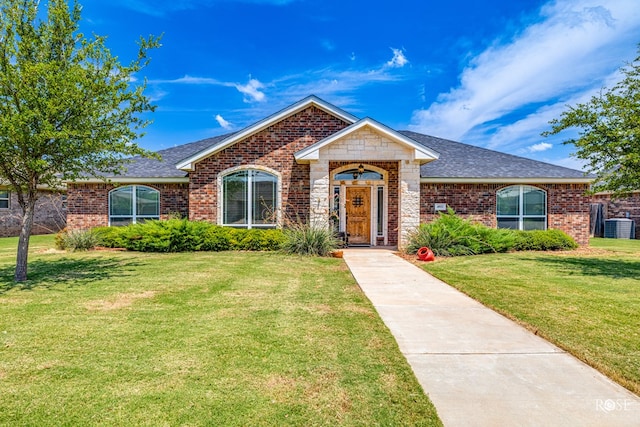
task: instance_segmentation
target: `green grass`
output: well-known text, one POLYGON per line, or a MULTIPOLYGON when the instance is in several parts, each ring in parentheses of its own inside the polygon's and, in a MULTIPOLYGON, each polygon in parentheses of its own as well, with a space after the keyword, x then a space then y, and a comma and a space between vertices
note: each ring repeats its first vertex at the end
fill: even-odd
POLYGON ((424 264, 424 268, 437 277, 490 307, 517 321, 606 374, 635 393, 640 393, 640 240, 593 239, 589 249, 561 253, 533 252, 499 254, 441 259, 434 263, 424 264))
POLYGON ((160 254, 109 252, 61 253, 52 251, 53 237, 35 236, 31 243, 29 282, 18 286, 12 280, 16 239, 0 239, 0 425, 217 425, 221 426, 330 425, 440 425, 440 421, 389 332, 357 286, 342 260, 243 252, 160 254))

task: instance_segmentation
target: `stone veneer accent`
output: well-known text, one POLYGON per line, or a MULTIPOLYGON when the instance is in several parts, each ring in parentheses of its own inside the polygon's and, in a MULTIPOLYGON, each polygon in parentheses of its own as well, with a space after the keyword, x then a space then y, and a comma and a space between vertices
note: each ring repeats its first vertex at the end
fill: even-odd
MULTIPOLYGON (((496 191, 512 184, 477 184, 421 183, 421 222, 430 222, 438 215, 434 210, 434 203, 445 203, 463 217, 480 222, 491 227, 497 227, 496 212, 496 191)), ((547 228, 563 230, 575 239, 578 244, 587 246, 589 239, 589 210, 590 198, 584 194, 588 188, 588 184, 538 184, 532 183, 528 184, 547 191, 547 228)))
MULTIPOLYGON (((63 200, 64 194, 60 192, 43 191, 39 194, 34 213, 34 222, 32 230, 32 234, 45 234, 54 233, 65 227, 66 221, 66 206, 63 200)), ((0 237, 18 236, 21 230, 22 224, 22 210, 19 204, 15 192, 10 191, 9 209, 0 209, 0 237)))
POLYGON ((617 199, 613 199, 610 194, 598 194, 594 195, 591 201, 593 203, 602 203, 604 206, 604 219, 627 218, 635 221, 636 232, 635 233, 636 239, 640 239, 640 192, 637 192, 625 197, 617 199))
POLYGON ((419 225, 420 215, 420 192, 419 181, 420 166, 419 162, 413 160, 413 151, 387 138, 368 128, 362 128, 329 145, 321 148, 319 154, 320 161, 311 163, 311 221, 320 224, 326 223, 329 211, 330 172, 341 165, 348 163, 354 163, 370 164, 388 170, 388 164, 378 162, 391 162, 395 164, 397 184, 389 182, 389 205, 392 199, 396 207, 389 206, 389 217, 388 232, 389 244, 404 247, 407 243, 408 234, 419 225), (391 223, 391 215, 396 215, 397 222, 391 223))
MULTIPOLYGON (((87 229, 99 226, 108 226, 108 207, 109 203, 108 193, 117 186, 110 183, 69 183, 67 187, 68 196, 67 201, 68 210, 67 215, 67 229, 87 229)), ((139 183, 141 184, 125 184, 121 185, 144 185, 160 191, 160 219, 166 219, 173 215, 178 215, 184 217, 188 216, 188 183, 154 184, 139 183)))
POLYGON ((202 160, 195 165, 195 170, 190 173, 189 196, 189 218, 193 220, 205 220, 218 223, 218 200, 217 178, 219 173, 240 166, 262 166, 281 172, 281 216, 286 221, 308 220, 310 205, 309 165, 296 163, 294 156, 295 153, 346 127, 348 123, 331 115, 316 107, 311 106, 221 151, 202 160))

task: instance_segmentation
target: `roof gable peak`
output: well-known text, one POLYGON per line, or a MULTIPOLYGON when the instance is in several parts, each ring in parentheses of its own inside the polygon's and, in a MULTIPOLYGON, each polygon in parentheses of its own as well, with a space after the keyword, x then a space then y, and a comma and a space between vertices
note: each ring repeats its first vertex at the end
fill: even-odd
POLYGON ((177 169, 188 171, 193 170, 194 164, 209 156, 225 149, 244 139, 312 106, 316 107, 350 124, 357 122, 358 118, 334 105, 327 102, 314 95, 310 95, 295 103, 257 122, 230 136, 220 143, 207 148, 185 159, 176 165, 177 169))

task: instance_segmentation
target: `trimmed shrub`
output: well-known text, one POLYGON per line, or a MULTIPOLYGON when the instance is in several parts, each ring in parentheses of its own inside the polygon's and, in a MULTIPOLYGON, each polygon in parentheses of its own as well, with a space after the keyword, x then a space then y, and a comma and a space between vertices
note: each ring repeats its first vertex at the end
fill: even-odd
POLYGON ((226 227, 212 226, 205 231, 201 248, 204 251, 224 251, 231 250, 231 235, 234 229, 226 227))
POLYGON ((284 230, 284 240, 282 244, 282 250, 287 253, 292 254, 320 256, 327 256, 334 250, 338 248, 341 242, 329 227, 317 226, 301 223, 295 223, 284 230))
POLYGON ((578 248, 578 245, 573 238, 560 230, 552 229, 545 230, 517 231, 516 234, 517 238, 514 246, 514 250, 521 251, 544 251, 567 250, 572 250, 578 248))
POLYGON ((97 227, 92 229, 92 232, 96 235, 99 240, 101 246, 112 248, 126 248, 125 240, 123 232, 124 227, 97 227))
POLYGON ((68 231, 65 229, 56 234, 55 240, 55 244, 58 249, 73 251, 84 251, 94 249, 99 243, 99 237, 91 230, 76 230, 68 231))
POLYGON ((541 230, 521 231, 505 229, 495 229, 460 218, 451 209, 447 213, 441 213, 436 220, 427 224, 421 224, 410 237, 406 252, 415 253, 423 246, 431 249, 436 256, 451 256, 472 255, 495 252, 506 252, 512 250, 522 251, 527 250, 569 250, 579 247, 572 238, 560 230, 541 230))
POLYGON ((429 247, 436 256, 458 256, 497 252, 506 252, 512 248, 515 240, 515 234, 510 230, 494 229, 460 218, 450 209, 447 213, 441 213, 435 221, 427 224, 421 224, 410 236, 409 243, 407 249, 408 253, 416 253, 420 247, 429 247))
POLYGON ((278 250, 283 239, 282 232, 278 230, 268 229, 237 229, 219 226, 203 221, 190 221, 178 218, 166 220, 152 220, 137 224, 132 224, 122 227, 101 227, 96 229, 96 234, 100 236, 106 247, 122 247, 130 250, 148 252, 220 251, 229 250, 278 250))

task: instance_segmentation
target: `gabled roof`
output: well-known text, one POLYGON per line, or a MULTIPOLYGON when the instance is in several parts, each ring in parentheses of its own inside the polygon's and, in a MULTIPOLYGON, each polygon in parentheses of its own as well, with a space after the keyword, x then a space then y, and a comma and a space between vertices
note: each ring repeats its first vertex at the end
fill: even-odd
POLYGON ((414 150, 414 160, 431 161, 438 158, 439 154, 428 147, 418 143, 410 138, 370 118, 367 117, 358 121, 326 138, 323 139, 308 147, 295 153, 295 158, 298 163, 306 163, 319 158, 319 150, 324 147, 346 136, 366 127, 371 128, 380 134, 395 142, 408 148, 414 150))
POLYGON ((250 126, 230 136, 217 144, 210 146, 176 164, 176 168, 187 171, 193 170, 193 165, 199 161, 228 147, 252 135, 261 131, 274 124, 311 106, 314 106, 324 111, 349 123, 353 123, 359 120, 355 116, 313 95, 311 95, 292 105, 250 126))
POLYGON ((581 171, 534 160, 487 149, 431 136, 408 131, 398 131, 403 135, 438 152, 441 157, 437 160, 421 166, 421 179, 430 182, 531 182, 543 183, 548 182, 562 182, 587 183, 593 181, 594 175, 588 175, 581 171))
MULTIPOLYGON (((187 172, 176 169, 175 165, 183 159, 211 146, 217 144, 233 135, 234 134, 226 134, 189 143, 166 149, 156 152, 161 156, 161 160, 154 159, 138 156, 133 157, 125 164, 126 172, 120 175, 105 174, 105 178, 118 178, 118 182, 155 182, 153 181, 172 182, 181 181, 188 182, 187 172)), ((103 182, 101 179, 89 178, 83 182, 103 182)))
MULTIPOLYGON (((423 182, 463 182, 558 183, 562 182, 585 183, 593 181, 594 175, 587 175, 580 171, 444 139, 408 131, 396 131, 370 118, 358 119, 354 116, 314 96, 310 96, 238 132, 214 137, 158 151, 163 160, 134 157, 126 166, 126 173, 116 176, 107 176, 107 178, 117 178, 117 182, 188 182, 188 172, 196 162, 210 155, 218 152, 280 121, 309 107, 314 106, 349 123, 346 128, 296 153, 295 158, 298 162, 305 163, 317 158, 320 149, 353 132, 368 127, 397 143, 414 150, 415 158, 426 162, 421 167, 421 177, 423 182)), ((87 182, 103 182, 92 178, 85 180, 77 180, 87 182)))

